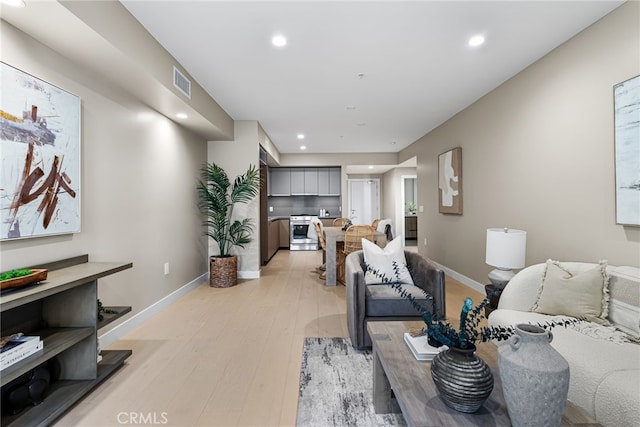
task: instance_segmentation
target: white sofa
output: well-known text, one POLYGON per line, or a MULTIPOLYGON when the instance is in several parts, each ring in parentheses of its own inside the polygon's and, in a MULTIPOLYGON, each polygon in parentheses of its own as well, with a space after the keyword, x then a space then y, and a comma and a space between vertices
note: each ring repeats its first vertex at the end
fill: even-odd
MULTIPOLYGON (((568 399, 582 408, 604 426, 640 426, 640 345, 636 342, 640 334, 640 268, 606 266, 609 279, 609 307, 607 318, 616 329, 591 323, 579 325, 576 329, 591 329, 585 332, 578 331, 572 327, 556 327, 552 329, 553 337, 552 345, 570 364, 570 383, 568 399), (631 342, 620 343, 621 338, 631 338, 631 342)), ((500 298, 498 308, 490 314, 488 321, 491 326, 544 322, 557 317, 531 311, 536 301, 547 263, 543 263, 528 267, 519 272, 506 286, 500 298)), ((562 266, 571 273, 578 274, 597 267, 597 264, 570 262, 562 262, 562 266)))

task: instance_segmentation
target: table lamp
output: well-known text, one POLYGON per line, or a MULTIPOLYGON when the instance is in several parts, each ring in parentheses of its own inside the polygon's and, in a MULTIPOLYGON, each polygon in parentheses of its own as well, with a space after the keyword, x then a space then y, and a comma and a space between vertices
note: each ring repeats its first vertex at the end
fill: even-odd
POLYGON ((516 269, 523 268, 525 264, 526 240, 526 232, 521 230, 502 228, 487 228, 486 245, 486 264, 497 267, 487 275, 492 284, 498 289, 503 289, 515 274, 511 269, 516 269))

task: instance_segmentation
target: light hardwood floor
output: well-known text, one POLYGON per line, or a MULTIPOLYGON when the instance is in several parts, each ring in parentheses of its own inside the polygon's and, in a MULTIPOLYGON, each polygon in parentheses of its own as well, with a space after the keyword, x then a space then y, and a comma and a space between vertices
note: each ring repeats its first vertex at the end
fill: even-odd
MULTIPOLYGON (((134 350, 124 367, 97 388, 55 424, 61 426, 167 425, 173 426, 295 426, 303 338, 308 337, 347 337, 345 295, 344 286, 326 287, 319 278, 315 268, 321 263, 321 253, 308 251, 292 252, 280 250, 262 271, 260 279, 240 281, 239 285, 228 289, 211 288, 204 283, 110 347, 134 350)), ((447 276, 447 318, 457 321, 463 299, 469 295, 477 302, 484 296, 447 276)))

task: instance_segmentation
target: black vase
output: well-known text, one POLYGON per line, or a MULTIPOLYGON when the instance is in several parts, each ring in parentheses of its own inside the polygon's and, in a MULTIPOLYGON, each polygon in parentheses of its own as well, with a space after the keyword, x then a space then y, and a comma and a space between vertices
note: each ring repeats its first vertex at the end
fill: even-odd
POLYGON ((493 374, 487 364, 475 354, 475 346, 465 349, 452 347, 437 354, 432 362, 431 369, 432 378, 441 398, 448 407, 461 412, 472 413, 478 411, 493 390, 494 383, 493 374))

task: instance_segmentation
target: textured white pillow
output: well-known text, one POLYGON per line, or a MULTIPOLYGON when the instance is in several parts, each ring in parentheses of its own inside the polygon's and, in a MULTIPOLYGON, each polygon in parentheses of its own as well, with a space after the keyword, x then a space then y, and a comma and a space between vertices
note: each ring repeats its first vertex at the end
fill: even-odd
POLYGON ((557 261, 548 260, 539 290, 538 299, 531 311, 552 315, 564 315, 586 319, 586 320, 602 324, 608 324, 607 320, 609 301, 608 287, 609 279, 606 269, 607 261, 601 261, 595 268, 576 274, 572 274, 557 261))
MULTIPOLYGON (((384 249, 365 239, 362 240, 362 244, 364 256, 364 260, 366 264, 391 280, 407 284, 414 284, 406 265, 402 236, 398 236, 386 245, 384 249), (394 263, 399 268, 398 275, 394 269, 394 263)), ((365 272, 365 281, 366 285, 383 283, 381 279, 369 271, 365 272)))

